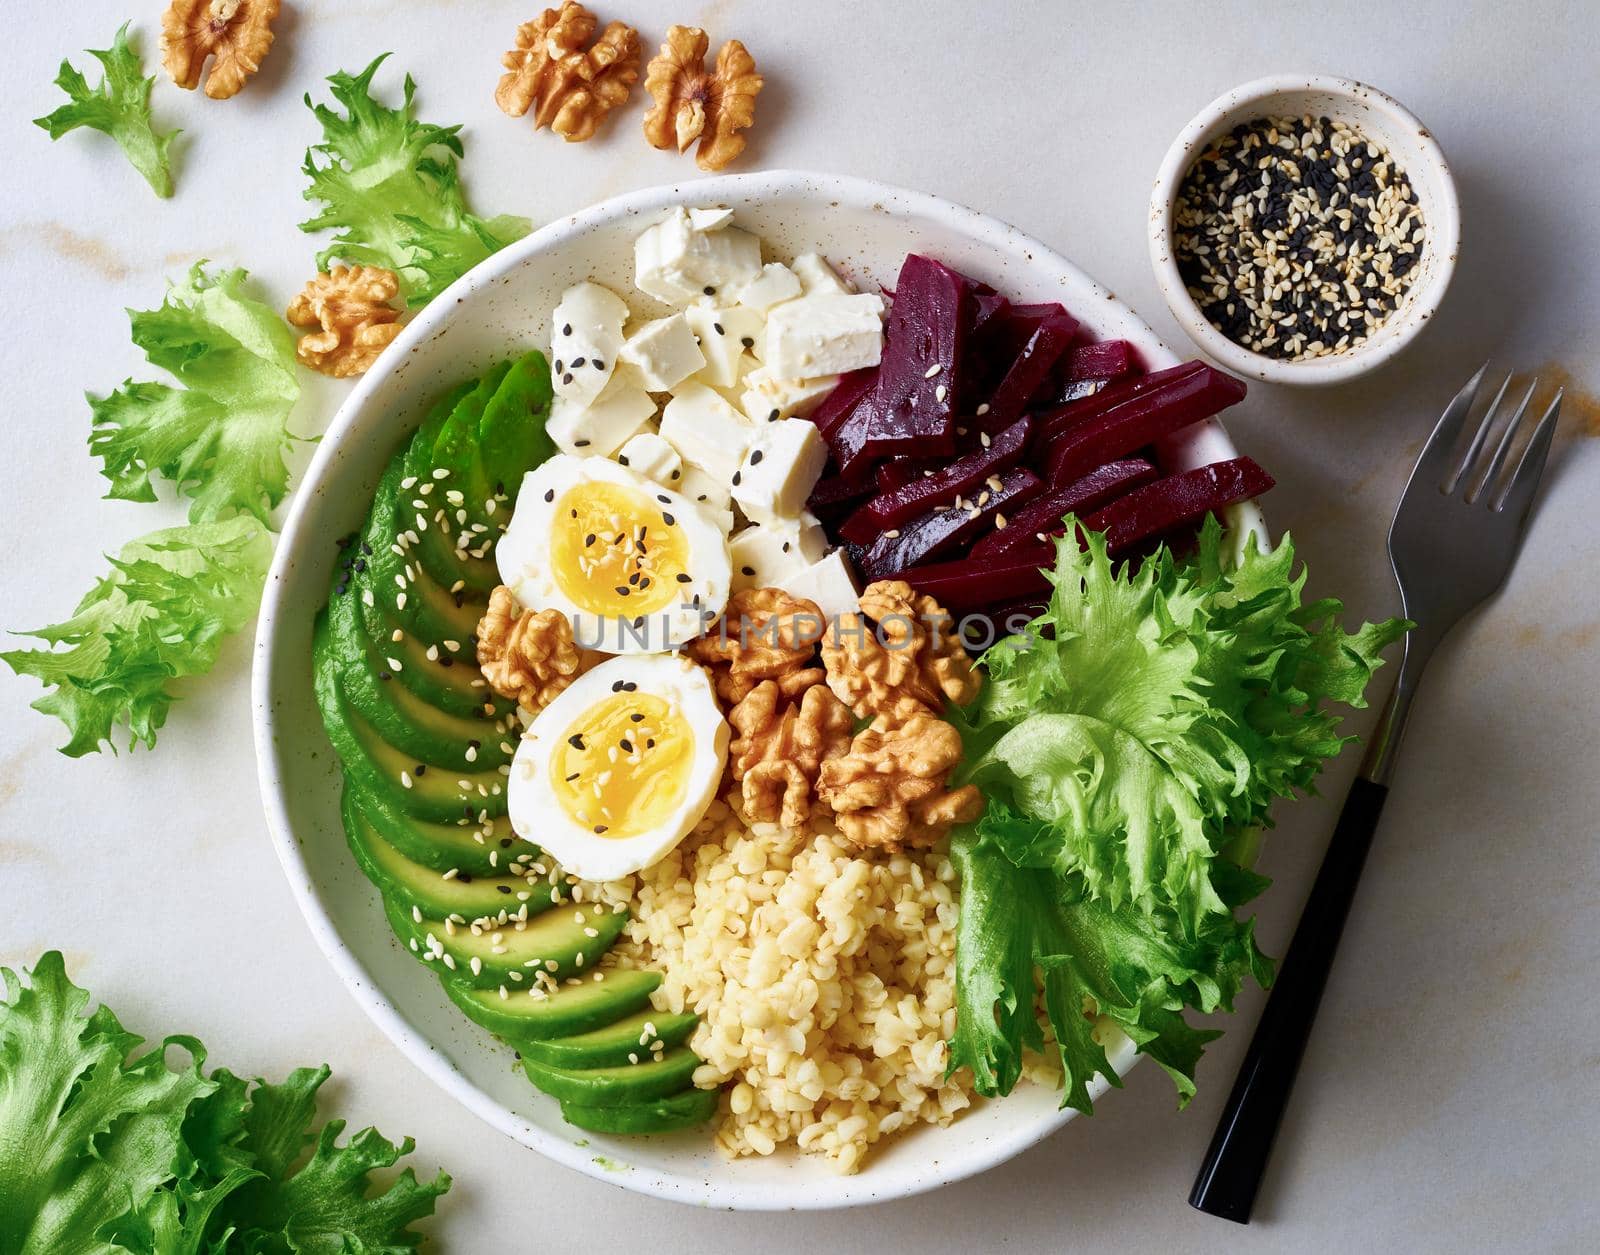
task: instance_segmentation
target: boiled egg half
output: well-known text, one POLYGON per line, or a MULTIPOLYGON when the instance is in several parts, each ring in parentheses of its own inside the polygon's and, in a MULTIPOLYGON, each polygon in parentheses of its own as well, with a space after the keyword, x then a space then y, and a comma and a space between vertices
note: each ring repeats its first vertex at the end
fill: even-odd
POLYGON ((516 752, 507 789, 510 820, 517 834, 545 849, 569 874, 596 881, 613 880, 652 865, 673 849, 698 823, 712 801, 723 774, 730 736, 705 670, 677 654, 616 657, 583 674, 535 717, 516 752))
POLYGON ((568 616, 580 647, 612 654, 665 652, 701 634, 722 610, 729 593, 731 567, 726 535, 708 507, 659 485, 608 458, 562 455, 550 458, 524 477, 508 529, 495 548, 499 571, 522 605, 535 610, 554 608, 568 616))

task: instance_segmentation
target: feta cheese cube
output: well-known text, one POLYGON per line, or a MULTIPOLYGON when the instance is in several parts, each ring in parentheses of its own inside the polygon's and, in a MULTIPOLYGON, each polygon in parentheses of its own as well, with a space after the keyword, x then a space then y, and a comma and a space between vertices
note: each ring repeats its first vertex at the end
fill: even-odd
POLYGON ((725 483, 731 480, 756 434, 754 426, 731 404, 710 388, 700 383, 690 382, 679 389, 665 407, 660 424, 660 433, 679 453, 686 465, 702 470, 713 479, 725 483))
POLYGON ((701 208, 690 208, 688 212, 690 223, 694 230, 702 232, 709 232, 717 230, 731 223, 733 216, 733 210, 723 207, 705 207, 701 208))
POLYGON ((688 307, 684 315, 698 340, 704 363, 698 374, 702 381, 719 388, 730 387, 737 383, 741 375, 740 358, 745 354, 740 334, 741 327, 748 326, 748 320, 740 317, 740 312, 734 309, 724 309, 699 304, 688 307))
POLYGON ((771 311, 767 319, 764 363, 775 378, 805 378, 840 373, 878 365, 882 352, 883 300, 875 294, 814 296, 782 304, 771 311))
POLYGON ((734 290, 755 277, 761 270, 760 241, 755 235, 725 224, 713 230, 697 230, 687 212, 678 206, 666 219, 643 232, 635 242, 635 281, 640 290, 671 305, 685 306, 702 296, 715 296, 720 290, 734 290))
POLYGON ((677 451, 656 432, 644 431, 632 437, 622 445, 617 454, 617 462, 662 485, 677 490, 682 477, 682 461, 677 451))
POLYGON ((744 375, 740 405, 752 422, 761 423, 810 414, 837 384, 838 376, 826 375, 811 379, 775 379, 767 366, 763 365, 744 375))
MULTIPOLYGON (((795 597, 808 599, 816 604, 830 624, 841 616, 859 611, 859 590, 844 551, 839 548, 799 572, 787 576, 781 587, 795 597)), ((738 569, 735 565, 734 582, 738 580, 738 569)))
POLYGON ((791 267, 799 278, 805 295, 849 295, 855 290, 844 282, 828 262, 815 252, 796 256, 791 267))
POLYGON ((590 403, 580 403, 560 394, 554 395, 546 428, 555 444, 565 453, 581 456, 610 456, 631 437, 646 428, 656 411, 656 403, 650 396, 635 368, 623 364, 613 372, 611 380, 601 394, 590 403))
POLYGON ((726 512, 731 525, 731 490, 727 480, 716 480, 703 470, 690 466, 685 466, 676 487, 677 492, 695 502, 718 512, 726 512))
POLYGON ((799 517, 827 461, 827 447, 815 425, 805 419, 783 419, 760 426, 732 482, 734 500, 752 522, 767 523, 799 517))
POLYGON ((568 288, 552 313, 552 337, 551 341, 552 383, 556 395, 583 406, 595 400, 609 383, 623 342, 622 329, 630 313, 624 301, 609 289, 590 281, 568 288))
POLYGON ((795 519, 775 526, 751 525, 731 537, 729 548, 732 571, 730 590, 735 591, 752 587, 786 588, 786 582, 798 576, 825 552, 826 543, 819 523, 808 514, 805 523, 795 519))
POLYGON ((621 359, 638 367, 648 390, 659 392, 668 390, 705 367, 706 361, 689 321, 682 313, 645 322, 629 335, 620 350, 621 359))
POLYGON ((802 289, 799 277, 788 267, 780 263, 766 263, 758 275, 739 290, 738 301, 741 305, 766 313, 772 307, 800 296, 802 289))

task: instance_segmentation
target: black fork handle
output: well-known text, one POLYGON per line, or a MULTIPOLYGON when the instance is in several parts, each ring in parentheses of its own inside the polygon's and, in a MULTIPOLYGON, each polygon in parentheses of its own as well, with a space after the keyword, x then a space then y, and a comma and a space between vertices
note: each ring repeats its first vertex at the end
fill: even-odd
POLYGON ((1215 1216, 1247 1224, 1322 996, 1349 910, 1388 792, 1387 786, 1359 776, 1352 786, 1301 919, 1189 1197, 1191 1206, 1215 1216))

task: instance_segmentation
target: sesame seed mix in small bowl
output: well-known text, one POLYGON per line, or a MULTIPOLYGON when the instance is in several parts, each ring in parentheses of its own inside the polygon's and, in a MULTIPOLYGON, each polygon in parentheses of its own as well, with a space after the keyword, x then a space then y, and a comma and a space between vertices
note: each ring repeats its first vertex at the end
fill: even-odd
POLYGON ((1204 352, 1233 371, 1271 382, 1324 385, 1355 378, 1387 360, 1413 339, 1437 309, 1453 270, 1459 237, 1459 211, 1448 165, 1427 129, 1397 102, 1364 84, 1328 77, 1286 76, 1248 83, 1213 102, 1193 120, 1169 151, 1152 194, 1150 241, 1154 271, 1175 316, 1204 352))

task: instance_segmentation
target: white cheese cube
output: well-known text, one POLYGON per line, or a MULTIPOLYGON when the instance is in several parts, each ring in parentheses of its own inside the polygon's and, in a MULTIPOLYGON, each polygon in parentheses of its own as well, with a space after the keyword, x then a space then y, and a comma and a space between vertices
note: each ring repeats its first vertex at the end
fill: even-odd
POLYGON ((682 459, 671 444, 654 432, 643 431, 627 440, 617 452, 617 462, 661 485, 677 491, 682 477, 682 459))
POLYGON ((694 230, 701 232, 709 232, 717 230, 731 223, 733 216, 733 210, 723 207, 707 207, 703 208, 690 208, 688 212, 690 223, 694 230))
POLYGON ((742 373, 740 363, 744 350, 738 331, 742 322, 734 317, 737 311, 697 304, 689 307, 684 314, 697 339, 705 363, 698 373, 700 380, 718 388, 727 388, 737 383, 742 373))
POLYGON ((827 447, 815 425, 804 419, 783 419, 760 426, 732 482, 733 498, 748 519, 759 524, 799 517, 827 461, 827 447))
POLYGON ((762 423, 810 414, 837 384, 838 376, 826 375, 811 379, 775 379, 764 365, 744 375, 740 405, 752 422, 762 423))
POLYGON ((645 322, 627 337, 620 351, 621 359, 638 367, 648 390, 658 392, 669 390, 704 367, 706 362, 689 321, 682 313, 645 322))
POLYGON ((871 294, 841 296, 813 296, 779 305, 768 314, 764 363, 776 379, 807 378, 879 365, 882 352, 882 326, 884 306, 881 297, 871 294))
POLYGON ((581 456, 610 456, 629 439, 646 428, 656 412, 656 403, 645 388, 636 368, 623 364, 613 372, 611 381, 593 403, 583 404, 559 394, 554 397, 546 427, 553 441, 565 453, 581 456))
MULTIPOLYGON (((795 597, 808 599, 818 606, 826 620, 831 622, 841 616, 859 611, 859 590, 844 551, 840 549, 834 551, 797 573, 787 576, 781 587, 795 597)), ((738 568, 735 564, 734 581, 738 580, 738 568)))
POLYGON ((727 480, 717 480, 704 471, 692 466, 684 466, 675 490, 691 500, 719 512, 727 512, 731 523, 731 489, 727 480))
POLYGON ((849 295, 855 290, 844 282, 828 262, 817 253, 807 253, 796 257, 792 264, 792 268, 800 280, 805 295, 849 295))
POLYGON ((730 483, 756 434, 755 427, 736 408, 709 387, 692 381, 679 389, 665 407, 660 424, 660 434, 678 451, 686 466, 698 468, 716 481, 730 483))
MULTIPOLYGON (((797 529, 791 524, 790 528, 755 525, 747 527, 730 538, 729 548, 732 571, 730 589, 736 592, 745 588, 786 587, 786 582, 800 575, 811 563, 801 552, 797 529)), ((820 536, 820 526, 816 526, 818 556, 825 545, 820 536)))
POLYGON ((714 230, 696 230, 687 212, 679 206, 664 220, 640 234, 635 244, 635 283, 642 291, 671 305, 685 306, 702 296, 714 296, 724 289, 732 291, 756 276, 761 270, 760 239, 738 228, 724 225, 714 230))
POLYGON ((622 298, 598 283, 584 282, 566 290, 553 312, 551 349, 552 383, 557 396, 584 406, 595 400, 610 381, 623 340, 622 329, 630 312, 622 298))
POLYGON ((774 306, 800 296, 802 289, 799 277, 788 267, 780 263, 766 263, 758 275, 740 289, 738 296, 739 304, 765 313, 774 306))

